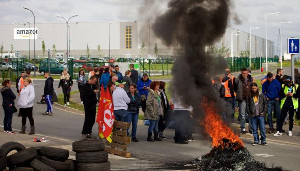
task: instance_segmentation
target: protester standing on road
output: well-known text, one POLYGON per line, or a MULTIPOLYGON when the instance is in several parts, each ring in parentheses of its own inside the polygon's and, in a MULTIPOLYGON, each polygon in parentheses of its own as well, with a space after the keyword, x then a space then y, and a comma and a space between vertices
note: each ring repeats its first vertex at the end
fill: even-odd
POLYGON ((130 64, 130 68, 131 74, 130 79, 131 77, 132 83, 133 83, 137 85, 138 83, 138 71, 134 69, 134 64, 130 64))
MULTIPOLYGON (((247 132, 245 128, 246 118, 250 118, 247 116, 246 109, 246 100, 250 97, 251 93, 251 85, 253 81, 253 79, 249 74, 249 73, 248 69, 244 68, 241 71, 241 73, 237 79, 236 80, 236 100, 238 101, 239 105, 239 115, 240 123, 241 133, 245 134, 247 132)), ((252 133, 252 125, 250 120, 249 123, 249 132, 252 133)))
POLYGON ((131 76, 130 78, 131 74, 131 72, 132 71, 128 70, 125 72, 125 76, 123 78, 123 82, 126 82, 124 89, 127 93, 129 92, 129 88, 132 83, 131 76))
POLYGON ((96 107, 97 101, 96 94, 97 94, 99 90, 94 90, 93 87, 97 80, 96 76, 91 76, 88 82, 89 83, 86 83, 82 89, 83 95, 83 101, 85 113, 85 118, 82 131, 82 138, 90 138, 91 136, 93 126, 95 122, 96 112, 96 107))
POLYGON ((100 83, 100 87, 102 87, 103 85, 105 91, 107 87, 107 83, 109 82, 110 76, 109 68, 105 68, 104 71, 104 72, 101 77, 100 83))
POLYGON ((153 142, 154 141, 162 141, 161 138, 158 137, 158 126, 160 115, 162 115, 163 114, 162 103, 159 90, 160 84, 158 81, 153 81, 152 83, 151 81, 149 92, 146 103, 145 118, 146 120, 147 118, 150 122, 148 130, 148 134, 147 141, 153 142), (154 131, 154 139, 152 139, 152 134, 154 131))
POLYGON ((222 95, 225 102, 225 111, 223 114, 223 119, 229 123, 231 123, 234 121, 235 101, 235 96, 234 87, 235 77, 231 75, 231 71, 228 69, 225 70, 225 75, 222 79, 222 83, 224 91, 222 91, 223 93, 223 95, 222 95))
POLYGON ((274 80, 273 74, 269 72, 267 75, 267 80, 262 86, 262 93, 266 96, 267 100, 267 106, 268 106, 267 110, 268 112, 267 121, 269 125, 270 130, 269 133, 275 133, 275 128, 274 130, 273 123, 272 111, 274 108, 274 114, 276 118, 276 122, 277 130, 278 128, 280 117, 280 95, 281 87, 282 87, 279 82, 275 78, 274 80))
POLYGON ((78 84, 78 87, 80 94, 81 103, 83 103, 82 93, 82 89, 85 84, 86 84, 87 80, 85 75, 84 70, 80 70, 79 73, 77 80, 78 84))
POLYGON ((166 83, 162 81, 158 82, 160 83, 159 92, 160 90, 160 96, 162 103, 161 102, 163 111, 161 116, 160 114, 160 116, 158 125, 159 135, 160 139, 167 138, 163 136, 163 133, 166 128, 168 125, 170 121, 170 107, 167 95, 166 96, 165 87, 166 83))
POLYGON ((146 106, 146 102, 149 91, 149 88, 151 81, 148 77, 148 74, 146 73, 144 73, 142 79, 139 80, 137 86, 138 91, 141 98, 141 104, 142 110, 145 114, 146 106))
POLYGON ((279 68, 277 70, 276 80, 280 82, 281 85, 284 84, 283 77, 283 69, 279 68))
POLYGON ((266 140, 265 118, 265 114, 267 110, 267 103, 265 95, 263 93, 259 93, 259 91, 258 87, 256 83, 252 83, 251 88, 251 95, 249 99, 248 97, 247 104, 247 110, 251 118, 253 129, 253 133, 254 141, 253 145, 255 146, 255 145, 259 144, 260 140, 262 145, 267 145, 266 140), (258 132, 258 128, 259 128, 261 137, 259 138, 258 132))
POLYGON ((63 92, 64 96, 64 102, 65 106, 68 105, 69 105, 70 96, 71 88, 73 84, 72 78, 71 78, 66 69, 65 69, 62 74, 60 78, 60 82, 59 83, 58 88, 62 87, 63 92))
POLYGON ((53 79, 49 74, 49 72, 45 72, 44 76, 46 79, 44 89, 44 97, 47 105, 47 109, 45 113, 42 114, 46 115, 50 115, 51 116, 53 111, 52 100, 52 96, 54 91, 53 84, 54 80, 53 79))
POLYGON ((16 85, 17 93, 19 94, 20 93, 19 89, 19 85, 20 79, 24 77, 25 75, 25 71, 21 71, 20 78, 19 76, 16 80, 16 85))
POLYGON ((281 136, 282 134, 282 130, 283 124, 288 112, 289 112, 289 128, 288 135, 291 136, 292 136, 292 132, 294 119, 294 113, 298 108, 298 99, 300 96, 300 90, 298 84, 294 84, 292 81, 292 79, 290 76, 286 78, 286 82, 282 87, 280 95, 281 95, 281 106, 280 104, 281 109, 281 113, 278 127, 277 132, 273 135, 276 136, 281 136))
POLYGON ((116 88, 113 92, 113 99, 114 111, 115 119, 118 121, 127 122, 127 114, 128 104, 130 103, 130 99, 124 89, 124 87, 126 83, 124 82, 118 83, 120 82, 116 82, 116 88))
POLYGON ((137 87, 135 84, 131 84, 129 88, 128 96, 130 99, 130 103, 128 104, 127 117, 127 122, 132 124, 132 129, 131 138, 133 142, 139 142, 137 138, 136 137, 137 127, 139 112, 140 102, 140 98, 137 92, 137 87))
POLYGON ((26 126, 26 120, 28 116, 31 128, 29 134, 30 135, 35 134, 35 129, 33 116, 32 111, 33 113, 33 106, 35 97, 35 93, 34 86, 30 83, 32 83, 31 79, 28 77, 24 79, 24 87, 22 91, 20 92, 20 96, 18 100, 18 106, 20 107, 20 111, 22 118, 22 127, 20 132, 18 133, 25 134, 26 126))
POLYGON ((2 85, 1 92, 3 100, 2 99, 2 104, 4 111, 4 131, 5 133, 14 134, 14 133, 12 130, 12 119, 15 106, 14 101, 17 98, 11 89, 12 82, 9 80, 4 80, 4 82, 2 82, 2 85))
POLYGON ((30 76, 30 70, 26 70, 22 77, 20 78, 18 84, 19 92, 17 93, 20 93, 24 87, 24 80, 25 78, 30 76))
POLYGON ((118 79, 117 82, 121 83, 123 79, 123 75, 122 74, 119 70, 119 66, 117 65, 115 65, 115 69, 114 73, 115 73, 117 77, 118 75, 118 79))

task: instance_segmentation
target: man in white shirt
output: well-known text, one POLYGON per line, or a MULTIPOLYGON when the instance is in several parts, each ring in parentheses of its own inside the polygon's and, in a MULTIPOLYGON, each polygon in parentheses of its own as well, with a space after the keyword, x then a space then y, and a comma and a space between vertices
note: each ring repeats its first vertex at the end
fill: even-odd
POLYGON ((117 82, 115 83, 117 87, 116 88, 113 92, 113 101, 114 109, 115 119, 118 121, 126 122, 127 120, 127 114, 128 104, 130 103, 130 99, 124 89, 124 84, 125 86, 126 82, 123 82, 119 83, 117 82))

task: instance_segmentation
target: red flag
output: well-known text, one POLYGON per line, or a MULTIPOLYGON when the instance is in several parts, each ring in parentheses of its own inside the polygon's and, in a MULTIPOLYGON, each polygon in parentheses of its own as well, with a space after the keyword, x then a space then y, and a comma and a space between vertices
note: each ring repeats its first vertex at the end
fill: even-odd
POLYGON ((97 124, 98 122, 99 128, 99 135, 103 132, 103 128, 104 116, 104 99, 106 99, 105 95, 107 94, 105 92, 103 87, 102 85, 101 89, 99 103, 98 108, 98 112, 96 120, 97 124))

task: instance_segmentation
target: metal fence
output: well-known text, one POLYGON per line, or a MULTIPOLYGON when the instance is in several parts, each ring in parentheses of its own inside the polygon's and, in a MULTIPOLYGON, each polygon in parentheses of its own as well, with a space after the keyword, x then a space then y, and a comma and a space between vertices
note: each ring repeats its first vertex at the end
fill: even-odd
MULTIPOLYGON (((233 72, 239 71, 243 68, 249 68, 250 66, 250 58, 248 57, 235 57, 233 58, 225 58, 226 63, 227 61, 228 66, 231 70, 233 72)), ((251 69, 254 70, 259 70, 262 66, 262 64, 266 62, 266 58, 258 57, 254 58, 251 58, 251 69)), ((278 63, 279 62, 279 58, 268 58, 268 62, 274 62, 278 63)))
POLYGON ((16 81, 17 77, 21 74, 20 73, 26 69, 24 64, 25 62, 25 58, 12 58, 10 59, 0 59, 1 63, 0 70, 0 76, 3 82, 5 80, 3 79, 8 79, 12 81, 16 81))

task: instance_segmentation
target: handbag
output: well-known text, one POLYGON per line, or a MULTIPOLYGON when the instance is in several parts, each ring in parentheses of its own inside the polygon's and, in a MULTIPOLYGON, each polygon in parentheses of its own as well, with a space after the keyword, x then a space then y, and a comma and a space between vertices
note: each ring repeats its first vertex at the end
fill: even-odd
POLYGON ((58 102, 58 99, 55 91, 53 91, 52 98, 52 102, 58 102))
POLYGON ((16 113, 18 111, 16 107, 15 106, 15 105, 12 106, 13 112, 14 113, 16 113))

